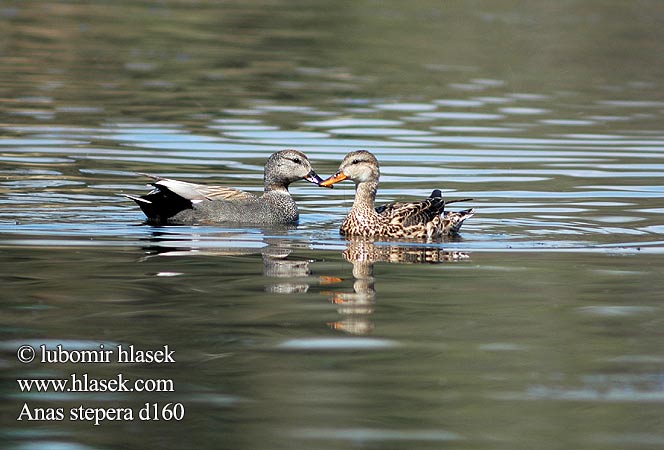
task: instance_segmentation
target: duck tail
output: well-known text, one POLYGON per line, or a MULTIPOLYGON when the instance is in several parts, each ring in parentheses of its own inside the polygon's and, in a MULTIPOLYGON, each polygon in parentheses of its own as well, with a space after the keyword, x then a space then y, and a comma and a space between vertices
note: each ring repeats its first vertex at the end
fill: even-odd
POLYGON ((465 198, 463 199, 459 199, 447 200, 445 201, 445 205, 453 203, 463 202, 472 201, 475 199, 469 198, 465 198))
POLYGON ((444 218, 447 223, 446 229, 447 227, 451 234, 458 233, 464 221, 474 216, 476 210, 471 208, 472 209, 468 209, 456 212, 446 212, 444 218))
POLYGON ((140 208, 149 220, 158 220, 159 216, 159 213, 155 204, 151 200, 147 198, 149 196, 136 196, 128 194, 119 194, 134 201, 140 208))
POLYGON ((181 197, 166 190, 161 190, 157 188, 145 195, 139 196, 124 194, 120 194, 134 201, 141 209, 147 218, 147 222, 153 224, 162 224, 167 223, 168 219, 173 216, 186 209, 191 209, 192 205, 191 201, 181 197))

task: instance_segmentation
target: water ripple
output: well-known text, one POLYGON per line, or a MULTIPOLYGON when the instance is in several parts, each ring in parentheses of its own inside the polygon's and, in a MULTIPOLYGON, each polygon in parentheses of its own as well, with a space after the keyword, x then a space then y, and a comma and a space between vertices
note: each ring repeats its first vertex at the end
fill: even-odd
MULTIPOLYGON (((477 199, 467 206, 478 208, 478 213, 466 227, 464 245, 476 248, 532 248, 544 243, 547 248, 576 248, 611 237, 616 245, 627 236, 642 237, 643 247, 656 248, 646 237, 663 234, 657 218, 663 213, 647 202, 664 196, 661 180, 664 167, 664 138, 661 131, 644 126, 607 129, 603 124, 635 122, 633 114, 615 114, 614 109, 649 108, 649 114, 658 114, 656 102, 635 103, 610 100, 596 102, 592 114, 570 118, 566 94, 500 92, 502 81, 474 79, 458 85, 458 96, 428 100, 348 98, 329 103, 333 106, 324 110, 301 104, 255 101, 215 114, 200 114, 196 128, 177 123, 111 120, 93 126, 28 124, 1 125, 8 136, 0 140, 3 151, 0 158, 8 166, 0 186, 4 193, 2 218, 9 224, 44 217, 63 222, 94 220, 95 214, 113 216, 121 223, 136 223, 142 217, 135 207, 115 195, 120 192, 142 193, 146 190, 132 172, 150 172, 187 180, 212 180, 260 193, 263 162, 272 151, 295 147, 307 153, 319 174, 333 173, 346 151, 369 148, 380 159, 382 172, 379 202, 426 197, 434 187, 443 190, 445 197, 471 197, 477 199), (98 205, 95 211, 85 211, 85 203, 98 205), (477 89, 487 90, 486 96, 471 92, 477 89), (480 242, 491 238, 492 244, 480 242)), ((327 192, 298 182, 292 186, 303 213, 302 235, 322 227, 334 236, 353 194, 350 182, 327 192)), ((46 238, 58 236, 51 229, 23 227, 13 230, 3 227, 9 234, 46 238)), ((78 236, 97 233, 84 227, 80 235, 61 229, 62 237, 79 242, 78 236)))

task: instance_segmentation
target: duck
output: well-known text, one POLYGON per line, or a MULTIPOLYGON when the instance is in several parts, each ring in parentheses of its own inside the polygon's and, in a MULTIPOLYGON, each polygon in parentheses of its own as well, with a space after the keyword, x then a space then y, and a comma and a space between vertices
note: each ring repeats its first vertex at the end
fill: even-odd
POLYGON ((290 184, 303 179, 318 186, 323 180, 313 169, 307 156, 302 152, 292 149, 287 149, 272 154, 267 160, 264 170, 264 193, 259 196, 237 189, 225 186, 196 184, 147 174, 140 174, 154 180, 150 185, 154 188, 148 193, 141 196, 122 194, 137 203, 146 216, 148 224, 159 225, 169 224, 176 225, 196 224, 241 223, 269 225, 281 224, 285 225, 296 224, 299 219, 299 210, 288 189, 290 184))
POLYGON ((351 209, 341 225, 340 233, 345 236, 350 236, 416 239, 421 240, 435 240, 447 235, 453 235, 458 233, 464 221, 476 214, 473 208, 457 212, 445 211, 445 205, 455 202, 473 200, 464 199, 445 201, 439 189, 434 189, 429 197, 423 200, 414 202, 393 202, 375 208, 375 199, 379 182, 380 170, 377 158, 370 151, 361 150, 348 153, 341 163, 337 172, 319 184, 327 188, 347 179, 355 182, 356 188, 354 201, 351 209))

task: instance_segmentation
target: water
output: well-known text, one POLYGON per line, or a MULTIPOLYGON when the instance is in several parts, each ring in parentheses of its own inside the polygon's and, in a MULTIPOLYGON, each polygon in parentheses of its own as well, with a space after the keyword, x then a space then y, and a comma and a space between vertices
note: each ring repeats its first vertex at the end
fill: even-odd
POLYGON ((664 187, 663 7, 657 2, 545 3, 491 2, 265 2, 4 3, 0 9, 0 258, 2 273, 0 353, 3 449, 168 448, 493 448, 590 449, 661 448, 664 444, 661 413, 664 396, 662 223, 664 187), (352 184, 342 183, 332 191, 299 182, 291 189, 300 207, 301 221, 297 228, 145 226, 139 209, 120 195, 147 192, 141 172, 260 191, 263 163, 270 153, 290 146, 306 152, 320 175, 332 174, 347 151, 363 148, 375 153, 383 166, 378 202, 419 198, 440 187, 447 198, 472 197, 477 214, 464 225, 461 237, 427 245, 342 239, 336 231, 353 198, 352 184), (16 351, 22 345, 55 347, 75 350, 116 349, 118 345, 157 350, 166 345, 175 350, 175 364, 19 363, 16 351), (21 392, 16 379, 63 378, 87 373, 91 378, 173 380, 173 392, 21 392), (71 420, 70 411, 81 406, 95 409, 132 408, 132 420, 71 420), (63 420, 17 421, 23 406, 64 410, 63 420), (185 410, 182 420, 141 420, 137 413, 147 403, 172 414, 185 410))

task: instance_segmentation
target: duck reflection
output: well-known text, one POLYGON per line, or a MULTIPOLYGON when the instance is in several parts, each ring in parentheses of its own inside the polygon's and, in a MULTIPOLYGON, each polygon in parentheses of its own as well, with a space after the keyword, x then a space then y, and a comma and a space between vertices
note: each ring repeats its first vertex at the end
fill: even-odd
POLYGON ((330 300, 338 306, 338 311, 343 319, 327 324, 332 329, 355 335, 362 335, 371 333, 375 327, 371 318, 376 300, 374 269, 374 263, 381 262, 407 264, 435 264, 455 262, 468 259, 469 255, 465 252, 455 251, 447 251, 439 247, 416 245, 395 244, 382 242, 378 243, 364 238, 349 238, 347 242, 347 248, 342 254, 343 258, 352 264, 352 273, 354 278, 353 292, 329 292, 330 300))
MULTIPOLYGON (((190 255, 239 256, 260 255, 262 260, 262 272, 265 280, 264 291, 274 294, 303 294, 309 292, 312 286, 326 286, 344 282, 341 277, 314 274, 311 265, 318 260, 293 256, 304 251, 311 251, 312 246, 308 243, 274 235, 276 230, 271 230, 271 238, 260 235, 258 239, 248 241, 246 232, 240 237, 232 231, 201 234, 154 230, 144 248, 147 253, 146 259, 161 256, 186 256, 190 255)), ((368 238, 355 237, 347 240, 346 248, 342 253, 343 260, 352 263, 353 291, 322 291, 336 307, 340 319, 326 324, 333 330, 354 335, 367 335, 374 331, 373 315, 376 302, 374 267, 376 263, 419 264, 433 264, 452 263, 468 259, 469 254, 459 251, 448 251, 435 244, 376 242, 368 238)))
MULTIPOLYGON (((269 245, 261 251, 263 263, 263 273, 265 277, 280 279, 280 281, 267 284, 265 287, 266 292, 281 294, 307 293, 313 280, 312 273, 310 265, 314 260, 288 259, 293 251, 293 245, 292 241, 281 239, 266 239, 269 245)), ((321 284, 327 284, 329 277, 319 277, 317 281, 321 284)))
MULTIPOLYGON (((238 240, 234 233, 228 232, 212 235, 208 234, 204 236, 193 234, 154 231, 148 239, 149 244, 143 247, 147 254, 144 259, 160 256, 186 256, 191 255, 202 256, 206 255, 215 256, 240 256, 261 255, 263 266, 263 276, 271 280, 265 286, 265 292, 277 294, 292 294, 308 292, 312 284, 328 284, 338 282, 342 279, 326 276, 314 277, 310 265, 315 260, 290 257, 294 252, 300 250, 310 250, 311 245, 289 239, 277 237, 263 238, 255 241, 247 242, 247 246, 238 246, 238 240)), ((269 231, 275 233, 274 228, 269 231)), ((246 242, 246 233, 243 237, 246 242)))

